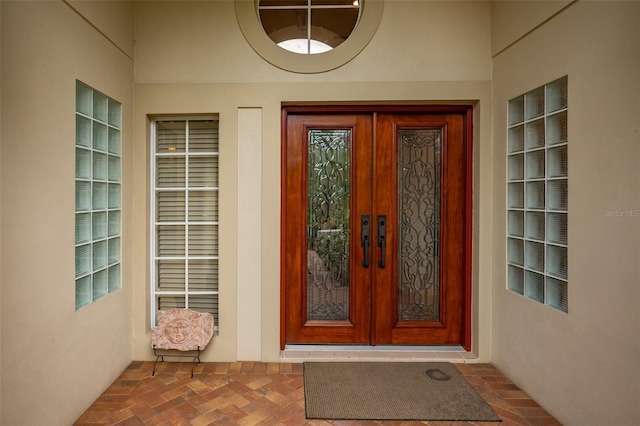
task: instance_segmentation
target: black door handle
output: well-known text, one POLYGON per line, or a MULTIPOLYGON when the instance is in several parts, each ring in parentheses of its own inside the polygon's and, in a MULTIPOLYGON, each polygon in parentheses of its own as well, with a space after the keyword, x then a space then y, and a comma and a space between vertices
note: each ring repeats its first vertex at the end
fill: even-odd
POLYGON ((378 237, 377 244, 381 249, 381 257, 378 263, 378 268, 385 268, 386 264, 386 235, 387 219, 386 215, 380 215, 377 217, 377 221, 378 229, 377 227, 378 237))
POLYGON ((369 268, 369 259, 370 237, 370 215, 361 215, 361 245, 364 249, 364 258, 362 264, 364 268, 369 268))

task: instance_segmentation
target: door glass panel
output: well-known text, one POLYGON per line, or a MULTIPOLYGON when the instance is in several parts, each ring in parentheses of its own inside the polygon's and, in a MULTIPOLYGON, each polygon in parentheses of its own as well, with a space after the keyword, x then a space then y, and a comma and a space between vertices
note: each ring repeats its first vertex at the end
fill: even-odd
POLYGON ((399 151, 398 202, 399 225, 398 282, 398 321, 439 321, 440 317, 439 301, 440 297, 439 267, 440 241, 441 151, 441 129, 400 129, 398 136, 399 151))
POLYGON ((351 142, 351 130, 310 130, 308 136, 308 158, 307 261, 307 320, 328 320, 332 321, 349 319, 349 284, 350 196, 351 142))

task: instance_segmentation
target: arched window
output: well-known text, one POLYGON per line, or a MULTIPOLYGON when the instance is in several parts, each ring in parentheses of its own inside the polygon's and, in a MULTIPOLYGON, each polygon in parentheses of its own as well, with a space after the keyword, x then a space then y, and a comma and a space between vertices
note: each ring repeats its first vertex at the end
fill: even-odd
POLYGON ((377 30, 383 11, 383 0, 235 0, 236 15, 243 34, 250 45, 263 59, 284 70, 301 73, 316 73, 328 71, 340 67, 358 55, 370 41, 377 30))
POLYGON ((359 0, 259 0, 258 5, 259 16, 262 27, 270 39, 280 47, 292 52, 302 54, 315 54, 327 52, 346 41, 358 24, 361 9, 359 0))

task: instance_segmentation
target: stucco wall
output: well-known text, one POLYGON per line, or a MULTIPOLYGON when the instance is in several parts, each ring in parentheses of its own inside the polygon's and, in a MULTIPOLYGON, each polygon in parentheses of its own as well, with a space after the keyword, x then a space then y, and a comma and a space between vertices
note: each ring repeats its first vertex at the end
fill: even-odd
POLYGON ((489 3, 482 1, 417 1, 394 0, 385 2, 383 16, 377 31, 370 43, 355 59, 338 69, 320 74, 295 74, 273 66, 256 54, 244 38, 236 19, 234 2, 230 0, 216 1, 152 1, 136 2, 136 59, 135 84, 167 83, 279 82, 408 81, 482 81, 491 79, 490 48, 489 3))
POLYGON ((125 368, 132 359, 131 328, 131 211, 133 202, 131 197, 132 145, 131 133, 133 61, 66 4, 60 1, 30 2, 2 1, 2 116, 1 201, 2 205, 1 240, 2 262, 1 327, 1 386, 11 391, 2 393, 2 410, 0 422, 7 425, 71 424, 125 368), (74 248, 75 222, 75 90, 76 78, 122 103, 122 209, 123 213, 122 242, 122 288, 79 311, 75 311, 74 248))
POLYGON ((127 56, 133 58, 134 54, 134 1, 96 1, 74 0, 66 0, 66 3, 98 30, 127 56))
MULTIPOLYGON (((203 355, 205 360, 244 360, 243 341, 261 342, 261 361, 278 361, 280 333, 280 112, 282 102, 467 102, 475 105, 474 278, 473 348, 484 360, 489 361, 489 276, 491 185, 490 107, 491 91, 489 2, 387 1, 377 32, 364 50, 344 67, 318 74, 298 74, 282 70, 263 60, 246 41, 238 25, 233 1, 197 2, 160 2, 136 2, 136 37, 134 162, 148 166, 134 170, 135 200, 149 200, 149 116, 167 114, 220 113, 220 305, 220 333, 203 355), (248 126, 260 126, 261 153, 238 149, 238 110, 245 107, 260 109, 260 123, 242 122, 248 126), (255 243, 241 230, 249 224, 260 226, 260 252, 250 261, 243 250, 243 268, 259 264, 261 280, 241 281, 244 274, 238 274, 238 251, 255 243), (261 181, 255 183, 250 173, 244 173, 238 164, 254 163, 254 155, 261 155, 261 181), (261 294, 261 310, 250 309, 237 296, 252 289, 261 294), (260 198, 262 209, 238 209, 237 188, 242 188, 244 198, 260 198)), ((135 269, 134 359, 150 359, 149 269, 140 267, 135 269)), ((149 211, 141 209, 135 211, 135 265, 149 265, 149 211)))
MULTIPOLYGON (((2 186, 2 175, 1 171, 2 159, 1 152, 2 154, 2 133, 1 129, 2 125, 1 123, 2 111, 2 104, 0 101, 0 189, 2 186)), ((0 59, 2 56, 2 7, 0 3, 0 59)), ((0 375, 0 414, 2 411, 2 383, 1 372, 0 375)), ((2 340, 0 336, 0 368, 2 364, 2 340)), ((0 297, 2 293, 2 274, 0 268, 0 297)), ((2 263, 2 245, 0 242, 0 266, 2 263)), ((2 81, 2 68, 0 62, 0 82, 2 81)), ((0 311, 0 330, 2 330, 2 316, 0 311)), ((0 99, 2 99, 2 84, 0 83, 0 99)), ((2 211, 2 199, 0 196, 0 212, 2 211)), ((0 213, 0 230, 2 221, 0 213)), ((1 307, 1 300, 0 302, 0 309, 1 307)))
MULTIPOLYGON (((639 312, 640 204, 639 165, 640 70, 640 2, 576 2, 493 59, 494 105, 494 224, 492 362, 563 423, 579 425, 619 424, 630 425, 640 423, 640 317, 639 312), (506 242, 506 109, 508 100, 564 75, 568 75, 569 95, 568 104, 569 188, 568 315, 506 290, 506 242)), ((523 3, 517 14, 527 15, 527 4, 523 3)))
POLYGON ((513 1, 509 0, 496 0, 491 2, 491 54, 495 55, 508 47, 541 25, 575 0, 532 1, 528 0, 513 1))

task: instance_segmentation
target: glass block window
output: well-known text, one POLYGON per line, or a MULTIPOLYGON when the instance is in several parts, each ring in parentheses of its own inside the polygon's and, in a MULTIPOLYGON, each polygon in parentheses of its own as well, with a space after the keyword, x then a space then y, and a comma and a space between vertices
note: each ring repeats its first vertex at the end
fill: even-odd
POLYGON ((219 184, 218 121, 216 117, 158 119, 153 121, 152 176, 152 249, 153 256, 152 275, 152 324, 155 324, 155 311, 176 308, 187 308, 202 312, 210 312, 215 316, 217 330, 218 318, 218 263, 219 259, 218 242, 219 231, 218 214, 219 184))
POLYGON ((75 214, 75 266, 76 310, 121 287, 120 257, 121 245, 121 104, 77 80, 76 85, 76 145, 75 214))
POLYGON ((568 147, 567 114, 568 81, 566 76, 509 101, 508 108, 507 201, 507 285, 509 289, 527 297, 565 312, 568 312, 568 217, 568 147))

